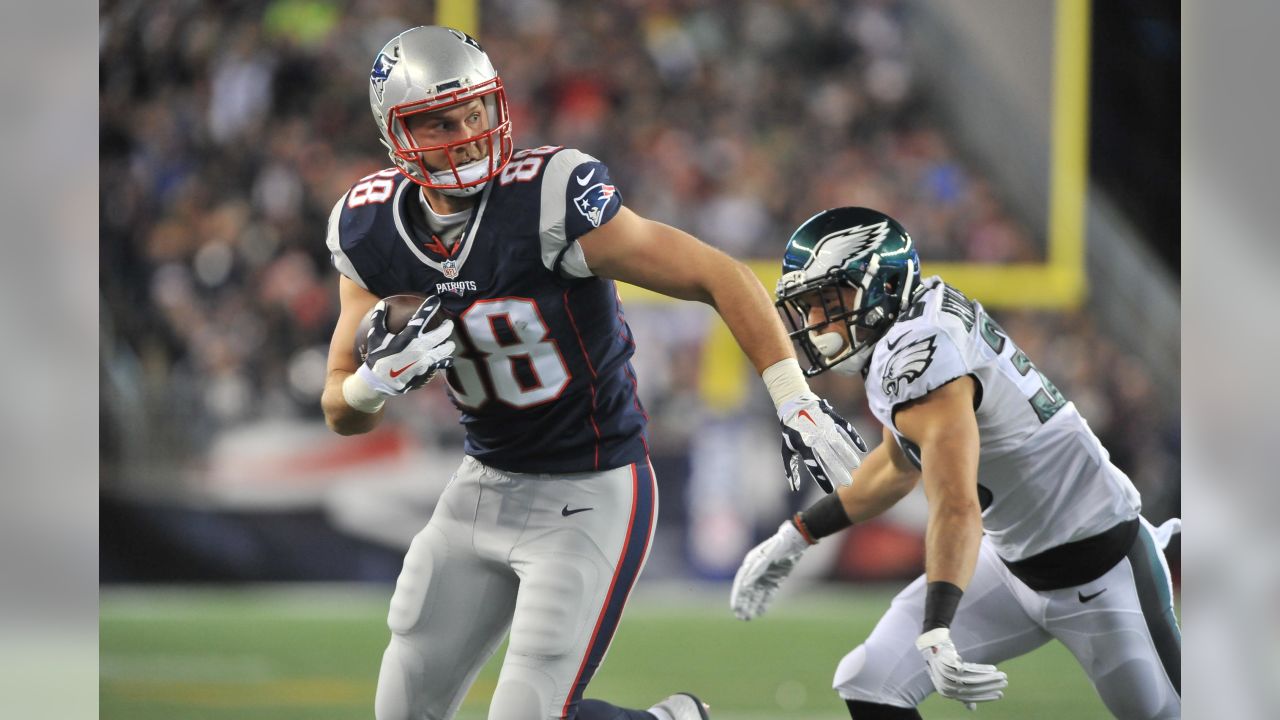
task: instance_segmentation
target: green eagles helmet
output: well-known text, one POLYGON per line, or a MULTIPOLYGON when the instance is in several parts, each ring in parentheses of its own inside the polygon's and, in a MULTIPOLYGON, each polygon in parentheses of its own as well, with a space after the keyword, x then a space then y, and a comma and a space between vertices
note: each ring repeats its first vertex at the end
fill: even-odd
POLYGON ((909 234, 896 220, 878 211, 854 206, 826 210, 805 221, 789 238, 783 261, 783 273, 776 288, 776 304, 789 324, 789 335, 812 363, 806 374, 812 376, 830 369, 849 375, 861 373, 877 340, 889 329, 920 284, 919 259, 909 234), (850 343, 839 332, 818 332, 837 320, 847 324, 850 343))

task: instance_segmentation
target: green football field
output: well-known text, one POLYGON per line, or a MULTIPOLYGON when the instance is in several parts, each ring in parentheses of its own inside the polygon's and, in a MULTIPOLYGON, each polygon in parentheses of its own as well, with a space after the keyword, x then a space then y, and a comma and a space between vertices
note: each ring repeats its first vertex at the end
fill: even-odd
MULTIPOLYGON (((387 635, 384 620, 391 587, 293 586, 239 589, 103 589, 100 607, 100 718, 115 720, 370 720, 378 666, 387 635)), ((819 595, 784 597, 766 618, 745 624, 733 619, 727 609, 727 586, 709 589, 674 585, 646 589, 642 581, 604 664, 586 693, 624 706, 644 707, 676 690, 689 689, 711 704, 714 720, 847 719, 843 706, 828 686, 837 660, 865 637, 892 596, 892 590, 823 590, 819 595)), ((1024 657, 1001 664, 1011 681, 1005 698, 970 713, 958 704, 933 697, 922 707, 926 718, 1042 719, 1104 718, 1108 716, 1079 667, 1061 645, 1050 644, 1024 657)), ((502 649, 474 685, 458 717, 462 720, 483 720, 502 649)))

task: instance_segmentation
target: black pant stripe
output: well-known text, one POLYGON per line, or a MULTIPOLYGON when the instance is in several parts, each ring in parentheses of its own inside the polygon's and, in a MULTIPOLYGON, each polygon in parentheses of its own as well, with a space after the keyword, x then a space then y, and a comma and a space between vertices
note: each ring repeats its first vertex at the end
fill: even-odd
POLYGON ((1181 638, 1173 608, 1168 581, 1158 555, 1159 551, 1149 532, 1144 528, 1138 534, 1127 556, 1133 571, 1141 609, 1163 667, 1180 697, 1180 668, 1181 638))

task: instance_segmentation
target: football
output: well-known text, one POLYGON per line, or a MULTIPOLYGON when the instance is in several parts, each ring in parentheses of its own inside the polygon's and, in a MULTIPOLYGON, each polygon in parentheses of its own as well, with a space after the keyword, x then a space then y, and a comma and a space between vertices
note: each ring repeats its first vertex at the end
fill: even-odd
MULTIPOLYGON (((428 296, 417 293, 406 293, 383 297, 388 309, 386 321, 387 329, 394 334, 403 330, 411 318, 428 296)), ((367 346, 368 334, 372 324, 373 308, 362 319, 357 329, 354 341, 354 352, 357 363, 363 364, 368 352, 367 346)), ((443 308, 432 316, 427 322, 427 330, 433 329, 441 324, 446 318, 446 313, 443 308)))

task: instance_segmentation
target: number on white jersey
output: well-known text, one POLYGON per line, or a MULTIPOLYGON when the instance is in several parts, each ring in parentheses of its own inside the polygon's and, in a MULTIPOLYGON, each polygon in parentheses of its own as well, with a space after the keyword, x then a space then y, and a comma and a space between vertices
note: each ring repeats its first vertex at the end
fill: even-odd
POLYGON ((542 318, 535 301, 524 298, 501 298, 478 301, 461 314, 456 331, 465 333, 472 347, 482 355, 481 363, 457 355, 448 382, 458 402, 466 407, 477 408, 489 399, 488 385, 496 399, 517 408, 527 408, 556 399, 569 383, 570 375, 556 344, 542 318), (499 332, 500 323, 508 332, 499 332), (482 372, 489 377, 485 384, 482 372))
MULTIPOLYGON (((1067 404, 1067 400, 1050 380, 1038 370, 1026 354, 1013 345, 1014 352, 1010 358, 1011 365, 1024 377, 1033 372, 1038 378, 1042 387, 1028 400, 1042 424, 1046 422, 1067 404)), ((979 333, 988 346, 998 355, 1003 351, 1006 341, 1013 343, 997 322, 984 313, 980 318, 979 333)))

